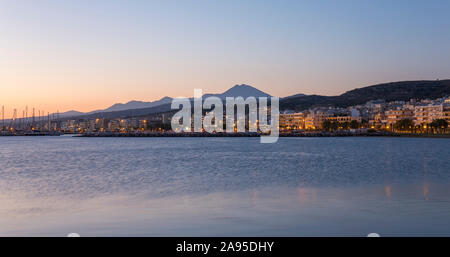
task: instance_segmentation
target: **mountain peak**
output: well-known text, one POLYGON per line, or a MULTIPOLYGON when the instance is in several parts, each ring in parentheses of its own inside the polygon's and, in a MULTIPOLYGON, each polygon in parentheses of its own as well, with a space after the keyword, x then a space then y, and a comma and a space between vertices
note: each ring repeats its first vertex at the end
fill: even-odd
POLYGON ((231 88, 237 88, 235 87, 240 88, 250 88, 248 87, 253 88, 252 86, 245 84, 237 84, 231 88))
POLYGON ((167 96, 164 97, 157 101, 170 101, 173 99, 171 97, 167 96))
POLYGON ((237 84, 223 93, 223 94, 220 95, 223 97, 236 97, 240 96, 246 98, 251 96, 256 97, 270 97, 270 95, 251 86, 246 84, 237 84))
POLYGON ((126 103, 127 104, 138 103, 142 103, 142 101, 132 100, 126 103))

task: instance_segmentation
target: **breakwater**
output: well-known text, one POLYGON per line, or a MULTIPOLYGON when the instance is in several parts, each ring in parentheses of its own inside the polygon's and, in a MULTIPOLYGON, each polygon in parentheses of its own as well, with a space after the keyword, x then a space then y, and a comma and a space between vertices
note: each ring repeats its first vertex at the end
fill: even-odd
POLYGON ((0 132, 0 136, 59 136, 63 134, 59 132, 0 132))

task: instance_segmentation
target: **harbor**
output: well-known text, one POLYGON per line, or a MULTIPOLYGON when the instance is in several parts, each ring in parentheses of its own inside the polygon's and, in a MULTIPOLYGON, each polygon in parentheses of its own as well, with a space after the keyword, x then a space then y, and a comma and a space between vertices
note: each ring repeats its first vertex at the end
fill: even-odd
POLYGON ((0 131, 0 136, 58 136, 63 135, 63 133, 55 131, 49 131, 45 132, 37 131, 28 131, 24 132, 18 131, 20 132, 14 132, 2 131, 1 133, 0 131))
POLYGON ((31 108, 31 115, 29 115, 29 109, 27 105, 22 112, 22 116, 20 118, 18 114, 19 112, 17 108, 12 109, 12 115, 9 119, 5 119, 5 106, 2 106, 1 111, 0 136, 57 136, 65 134, 60 129, 58 120, 59 118, 59 111, 54 114, 47 113, 45 116, 45 111, 41 110, 36 110, 35 108, 31 108))

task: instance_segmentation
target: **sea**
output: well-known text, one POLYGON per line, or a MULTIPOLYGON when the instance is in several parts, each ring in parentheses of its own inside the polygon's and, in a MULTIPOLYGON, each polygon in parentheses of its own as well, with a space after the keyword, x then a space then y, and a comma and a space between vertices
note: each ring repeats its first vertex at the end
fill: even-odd
POLYGON ((206 137, 202 138, 161 137, 149 138, 90 138, 66 135, 46 137, 0 137, 0 236, 65 236, 74 233, 84 236, 349 236, 364 237, 374 232, 382 236, 450 236, 450 139, 440 138, 346 137, 281 138, 275 144, 261 144, 259 138, 206 137))

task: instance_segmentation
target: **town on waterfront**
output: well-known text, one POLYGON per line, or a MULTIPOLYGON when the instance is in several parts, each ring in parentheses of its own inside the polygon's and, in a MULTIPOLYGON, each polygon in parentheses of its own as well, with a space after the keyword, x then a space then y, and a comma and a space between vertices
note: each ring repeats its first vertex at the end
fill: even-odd
MULTIPOLYGON (((92 242, 103 256, 108 249, 117 254, 120 248, 129 255, 136 251, 152 254, 158 250, 169 256, 289 256, 328 249, 332 255, 351 252, 352 248, 336 239, 336 247, 318 247, 298 237, 341 237, 450 236, 450 0, 320 0, 246 0, 148 0, 144 1, 106 0, 0 0, 0 237, 162 237, 157 239, 127 240, 133 245, 92 242)), ((36 240, 36 247, 28 247, 35 253, 47 251, 42 240, 36 240)), ((63 240, 72 249, 94 254, 70 240, 63 240)), ((394 244, 413 251, 418 248, 394 244)), ((48 244, 50 252, 55 250, 54 244, 48 244)))
MULTIPOLYGON (((341 107, 328 107, 320 106, 301 111, 296 111, 287 109, 279 112, 279 128, 281 135, 348 135, 357 134, 390 135, 394 133, 405 133, 421 135, 448 135, 450 119, 450 96, 434 99, 411 99, 407 101, 387 101, 383 99, 370 100, 364 104, 350 106, 345 108, 341 107)), ((174 111, 152 113, 147 115, 131 116, 130 115, 118 118, 106 118, 92 113, 89 118, 79 117, 71 117, 61 118, 58 113, 45 116, 40 115, 34 116, 34 109, 32 116, 27 118, 25 110, 22 118, 16 118, 1 121, 2 127, 0 135, 44 135, 77 134, 89 136, 100 136, 153 135, 174 135, 171 126, 171 120, 174 111)), ((247 123, 246 130, 243 134, 249 136, 255 135, 259 133, 249 133, 247 123)), ((206 133, 203 128, 202 133, 195 133, 196 137, 206 133)), ((237 125, 235 120, 234 127, 234 133, 239 134, 236 129, 237 125)), ((246 111, 246 121, 249 122, 249 112, 246 111)), ((227 118, 227 114, 223 114, 224 122, 227 118)), ((215 133, 215 136, 224 135, 221 133, 215 133)), ((209 112, 203 112, 203 117, 209 112)), ((192 132, 194 126, 192 118, 192 132)))

